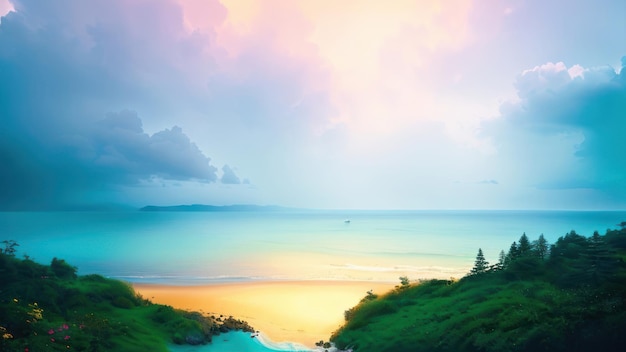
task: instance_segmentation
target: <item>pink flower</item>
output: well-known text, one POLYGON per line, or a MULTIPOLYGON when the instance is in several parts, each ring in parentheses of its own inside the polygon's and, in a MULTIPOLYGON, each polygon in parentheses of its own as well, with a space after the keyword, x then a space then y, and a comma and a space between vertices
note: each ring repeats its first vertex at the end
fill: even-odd
POLYGON ((55 342, 55 339, 53 338, 50 339, 51 342, 55 342))
POLYGON ((66 324, 62 324, 64 325, 62 326, 64 330, 68 330, 69 328, 70 327, 66 324))
POLYGON ((48 332, 49 335, 55 334, 53 333, 55 332, 54 329, 49 329, 48 332))
POLYGON ((67 334, 64 338, 64 340, 69 340, 70 338, 69 334, 68 336, 67 334))

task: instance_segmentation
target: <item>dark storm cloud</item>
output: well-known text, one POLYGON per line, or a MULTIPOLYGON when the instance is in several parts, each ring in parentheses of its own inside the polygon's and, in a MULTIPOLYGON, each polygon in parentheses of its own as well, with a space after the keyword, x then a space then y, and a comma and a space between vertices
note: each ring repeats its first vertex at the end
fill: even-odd
POLYGON ((188 56, 190 65, 196 64, 193 52, 202 50, 193 36, 179 36, 183 30, 180 9, 172 2, 139 1, 127 4, 117 1, 71 2, 24 1, 13 1, 16 11, 4 16, 0 25, 0 209, 46 209, 73 203, 119 201, 108 196, 107 192, 119 186, 131 185, 154 176, 165 179, 213 182, 217 180, 216 171, 209 160, 178 126, 151 134, 144 132, 141 119, 136 113, 122 109, 150 106, 154 109, 165 108, 178 97, 176 88, 189 78, 177 68, 176 61, 182 51, 188 56))
POLYGON ((203 155, 196 145, 189 140, 179 127, 175 127, 158 132, 150 136, 143 131, 142 123, 136 113, 128 111, 123 111, 119 113, 111 113, 97 125, 92 138, 87 138, 92 142, 90 148, 93 154, 89 160, 94 167, 115 169, 136 179, 143 179, 154 175, 162 178, 184 180, 193 178, 212 182, 216 180, 215 168, 209 164, 210 159, 203 155))
POLYGON ((184 133, 178 126, 149 135, 143 131, 141 119, 134 112, 123 111, 118 113, 110 113, 91 129, 69 131, 65 128, 53 132, 58 137, 48 141, 40 139, 31 144, 25 139, 11 143, 6 140, 0 147, 0 163, 4 166, 0 175, 1 207, 6 209, 41 208, 53 207, 65 203, 81 202, 81 193, 85 193, 82 201, 88 201, 89 193, 123 185, 132 185, 155 176, 165 179, 176 180, 195 180, 203 182, 213 182, 217 180, 216 168, 211 165, 210 161, 184 133))

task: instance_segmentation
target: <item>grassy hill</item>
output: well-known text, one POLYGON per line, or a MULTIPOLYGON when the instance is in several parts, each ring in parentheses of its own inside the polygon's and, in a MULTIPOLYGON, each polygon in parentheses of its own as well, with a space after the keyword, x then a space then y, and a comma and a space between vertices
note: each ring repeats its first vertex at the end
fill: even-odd
POLYGON ((626 343, 626 227, 622 225, 622 230, 610 230, 604 235, 595 234, 588 238, 572 232, 562 237, 554 244, 548 245, 542 237, 531 243, 525 235, 512 245, 508 253, 501 252, 499 263, 489 266, 480 250, 473 271, 461 280, 428 280, 411 286, 406 278, 401 278, 404 283, 391 292, 381 297, 370 294, 357 306, 345 312, 347 323, 330 338, 341 348, 353 348, 355 352, 417 351, 622 351, 626 343))
POLYGON ((41 265, 27 258, 18 260, 15 255, 16 242, 4 241, 4 249, 0 250, 0 344, 0 351, 18 352, 53 351, 123 351, 128 352, 167 351, 166 344, 209 344, 213 335, 233 329, 253 330, 244 322, 230 318, 204 316, 200 313, 177 310, 168 306, 153 304, 139 296, 131 286, 121 281, 108 279, 98 275, 76 276, 76 269, 63 260, 53 259, 50 265, 41 265))

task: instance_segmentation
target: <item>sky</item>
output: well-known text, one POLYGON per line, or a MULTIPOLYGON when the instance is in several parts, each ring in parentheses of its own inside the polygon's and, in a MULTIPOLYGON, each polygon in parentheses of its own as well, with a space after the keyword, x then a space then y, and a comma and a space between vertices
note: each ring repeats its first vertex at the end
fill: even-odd
POLYGON ((114 205, 249 204, 332 209, 626 209, 626 2, 622 0, 396 0, 392 1, 268 0, 58 0, 0 0, 0 210, 95 209, 114 205))

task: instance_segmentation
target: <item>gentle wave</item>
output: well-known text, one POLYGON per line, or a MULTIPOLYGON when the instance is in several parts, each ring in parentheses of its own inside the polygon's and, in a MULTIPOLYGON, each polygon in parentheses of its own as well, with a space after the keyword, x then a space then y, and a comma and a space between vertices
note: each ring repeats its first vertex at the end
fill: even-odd
POLYGON ((259 276, 198 276, 176 275, 111 275, 107 277, 137 284, 161 284, 177 286, 185 286, 240 283, 255 282, 284 281, 371 281, 382 282, 395 281, 395 277, 391 278, 383 274, 412 274, 430 278, 434 276, 441 277, 445 275, 456 276, 463 275, 469 270, 465 267, 427 266, 395 265, 391 266, 371 266, 347 263, 343 264, 327 264, 333 270, 333 274, 329 275, 308 274, 259 276), (375 275, 366 277, 360 276, 351 276, 350 272, 359 273, 370 273, 375 275), (379 274, 384 276, 375 276, 379 274))
POLYGON ((336 264, 331 263, 324 265, 331 270, 324 275, 317 273, 299 273, 295 275, 238 276, 221 275, 211 276, 204 276, 174 275, 138 274, 104 275, 111 278, 133 283, 160 284, 179 286, 213 284, 221 284, 247 282, 288 281, 377 281, 383 282, 392 281, 389 276, 383 275, 397 273, 401 274, 426 275, 434 275, 438 277, 445 275, 464 275, 469 269, 465 266, 441 266, 433 265, 417 266, 400 264, 396 265, 362 265, 350 263, 336 264), (362 276, 353 276, 349 273, 370 273, 374 275, 366 278, 362 276))
POLYGON ((420 267, 405 265, 401 265, 389 267, 375 266, 366 266, 350 264, 331 264, 331 266, 339 268, 358 271, 379 272, 428 272, 451 273, 456 273, 460 271, 466 270, 468 268, 462 267, 454 268, 450 267, 434 266, 428 266, 420 267))
POLYGON ((257 341, 266 348, 271 350, 278 351, 303 352, 321 351, 324 349, 312 349, 302 344, 297 343, 293 342, 275 342, 270 339, 261 332, 256 334, 255 335, 257 341))
POLYGON ((149 283, 175 285, 212 284, 245 282, 256 281, 266 281, 277 280, 279 279, 274 277, 252 276, 227 276, 223 275, 217 276, 196 276, 174 275, 162 276, 164 275, 112 275, 108 278, 118 279, 124 281, 135 283, 149 283))
POLYGON ((262 333, 258 333, 252 334, 239 331, 235 331, 219 335, 214 337, 214 341, 210 344, 202 346, 176 345, 171 345, 168 349, 172 352, 230 352, 234 351, 243 352, 268 352, 272 351, 295 352, 320 352, 324 351, 335 352, 339 352, 335 347, 327 349, 319 347, 308 347, 299 343, 289 342, 274 342, 262 333))

